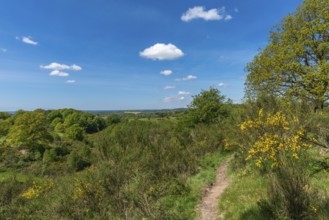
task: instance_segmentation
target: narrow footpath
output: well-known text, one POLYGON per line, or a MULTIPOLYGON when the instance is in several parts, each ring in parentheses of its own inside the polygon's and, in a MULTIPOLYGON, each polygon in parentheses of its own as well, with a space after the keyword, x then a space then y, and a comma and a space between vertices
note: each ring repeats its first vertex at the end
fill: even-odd
POLYGON ((208 189, 202 200, 202 202, 198 208, 199 216, 197 219, 202 220, 214 220, 218 219, 219 215, 217 208, 218 201, 224 191, 229 185, 228 179, 227 175, 228 163, 229 160, 225 160, 219 167, 217 171, 215 183, 208 189))

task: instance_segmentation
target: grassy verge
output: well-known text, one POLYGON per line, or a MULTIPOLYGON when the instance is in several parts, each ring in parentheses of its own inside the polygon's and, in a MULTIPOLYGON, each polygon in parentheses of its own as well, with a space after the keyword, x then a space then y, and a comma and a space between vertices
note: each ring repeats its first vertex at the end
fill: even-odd
POLYGON ((168 210, 170 211, 169 216, 171 216, 175 219, 194 219, 196 216, 196 206, 199 204, 205 189, 210 184, 215 182, 216 176, 216 171, 218 167, 224 160, 228 158, 230 154, 218 151, 217 152, 205 155, 201 162, 202 165, 200 166, 199 171, 188 179, 188 185, 189 189, 188 193, 178 196, 167 196, 162 199, 162 203, 171 206, 168 210))
MULTIPOLYGON (((240 220, 257 220, 266 219, 265 215, 266 215, 260 207, 258 202, 267 199, 267 192, 269 181, 267 175, 261 175, 259 171, 255 171, 249 165, 244 169, 237 171, 230 170, 229 179, 230 177, 230 185, 223 194, 219 202, 218 207, 221 213, 221 219, 240 220)), ((317 194, 316 201, 312 201, 317 210, 318 219, 329 219, 329 171, 322 170, 310 177, 310 190, 314 191, 317 194)), ((309 151, 311 159, 310 161, 323 158, 323 155, 319 155, 319 151, 313 149, 309 151)), ((312 166, 312 162, 308 162, 310 173, 315 169, 312 166)))
POLYGON ((265 219, 259 213, 259 208, 257 204, 258 201, 266 197, 266 192, 268 180, 265 176, 262 176, 258 173, 252 172, 247 168, 238 172, 234 172, 230 169, 230 185, 222 195, 218 206, 221 213, 221 218, 224 219, 238 220, 239 219, 250 219, 254 220, 261 219, 265 219))

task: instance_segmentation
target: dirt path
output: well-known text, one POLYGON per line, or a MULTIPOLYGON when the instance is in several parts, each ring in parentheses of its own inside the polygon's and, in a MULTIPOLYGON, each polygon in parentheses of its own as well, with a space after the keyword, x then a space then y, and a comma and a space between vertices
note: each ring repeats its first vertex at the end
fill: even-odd
POLYGON ((225 160, 219 167, 217 171, 215 183, 208 189, 205 195, 202 200, 202 202, 198 208, 199 213, 199 220, 214 220, 218 219, 219 216, 217 208, 218 201, 221 195, 228 186, 229 184, 227 176, 228 160, 225 160))

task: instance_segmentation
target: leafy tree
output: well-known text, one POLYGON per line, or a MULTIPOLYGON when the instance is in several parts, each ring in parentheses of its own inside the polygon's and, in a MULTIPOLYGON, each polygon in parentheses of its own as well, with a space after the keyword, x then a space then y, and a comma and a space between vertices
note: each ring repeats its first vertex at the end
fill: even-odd
POLYGON ((9 118, 5 120, 1 119, 0 120, 0 137, 2 136, 6 136, 8 134, 11 124, 11 119, 9 118))
POLYGON ((61 119, 63 118, 62 113, 61 115, 60 110, 53 110, 49 112, 47 116, 47 119, 50 123, 54 120, 58 118, 61 119))
POLYGON ((112 114, 108 116, 106 120, 107 125, 109 125, 116 124, 121 122, 121 117, 118 115, 116 114, 112 114))
POLYGON ((67 129, 66 130, 66 135, 70 138, 74 140, 79 140, 79 141, 83 140, 84 134, 84 129, 77 124, 75 124, 73 125, 67 129))
POLYGON ((205 124, 211 123, 216 121, 221 114, 224 114, 223 107, 225 99, 225 96, 221 95, 219 90, 214 88, 210 88, 209 90, 205 90, 201 91, 201 93, 195 96, 192 102, 188 107, 188 116, 189 118, 194 124, 199 123, 207 123, 205 124))
POLYGON ((65 129, 64 125, 60 122, 58 123, 57 123, 54 129, 55 129, 55 131, 62 133, 66 130, 65 129))
POLYGON ((10 114, 7 112, 0 112, 0 119, 4 119, 3 120, 10 118, 10 114))
POLYGON ((59 117, 55 118, 54 121, 53 119, 50 125, 55 128, 60 122, 62 125, 63 120, 62 122, 62 118, 57 118, 59 117))
POLYGON ((63 125, 67 128, 68 128, 73 125, 78 124, 79 126, 80 122, 80 114, 77 112, 75 112, 71 114, 66 117, 64 122, 63 125))
POLYGON ((50 134, 47 130, 47 121, 45 113, 40 111, 35 111, 33 112, 23 112, 19 114, 15 117, 14 125, 10 129, 8 136, 9 143, 13 146, 18 147, 26 147, 32 150, 36 150, 36 149, 40 150, 44 149, 44 145, 46 145, 52 140, 52 136, 50 134))
POLYGON ((95 117, 93 120, 93 123, 95 123, 97 127, 97 131, 100 131, 106 128, 106 122, 103 118, 99 117, 95 117))
POLYGON ((304 0, 303 4, 299 7, 295 13, 284 18, 282 22, 271 32, 268 45, 262 50, 246 68, 249 73, 247 77, 247 91, 257 93, 261 91, 271 92, 273 94, 292 97, 312 103, 314 106, 314 110, 323 109, 324 102, 329 99, 329 65, 328 61, 329 55, 329 0, 304 0))

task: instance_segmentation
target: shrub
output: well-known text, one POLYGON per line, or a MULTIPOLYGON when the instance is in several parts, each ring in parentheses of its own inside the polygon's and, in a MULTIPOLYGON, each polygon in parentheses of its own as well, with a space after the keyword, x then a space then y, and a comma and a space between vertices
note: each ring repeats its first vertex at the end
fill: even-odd
POLYGON ((308 177, 305 171, 305 167, 302 166, 300 161, 286 160, 286 164, 284 166, 278 167, 278 169, 270 175, 270 185, 268 191, 268 201, 263 200, 260 204, 261 207, 266 210, 276 219, 290 219, 294 220, 307 219, 315 219, 317 212, 317 205, 313 203, 317 200, 315 198, 316 194, 310 188, 309 181, 308 177))

